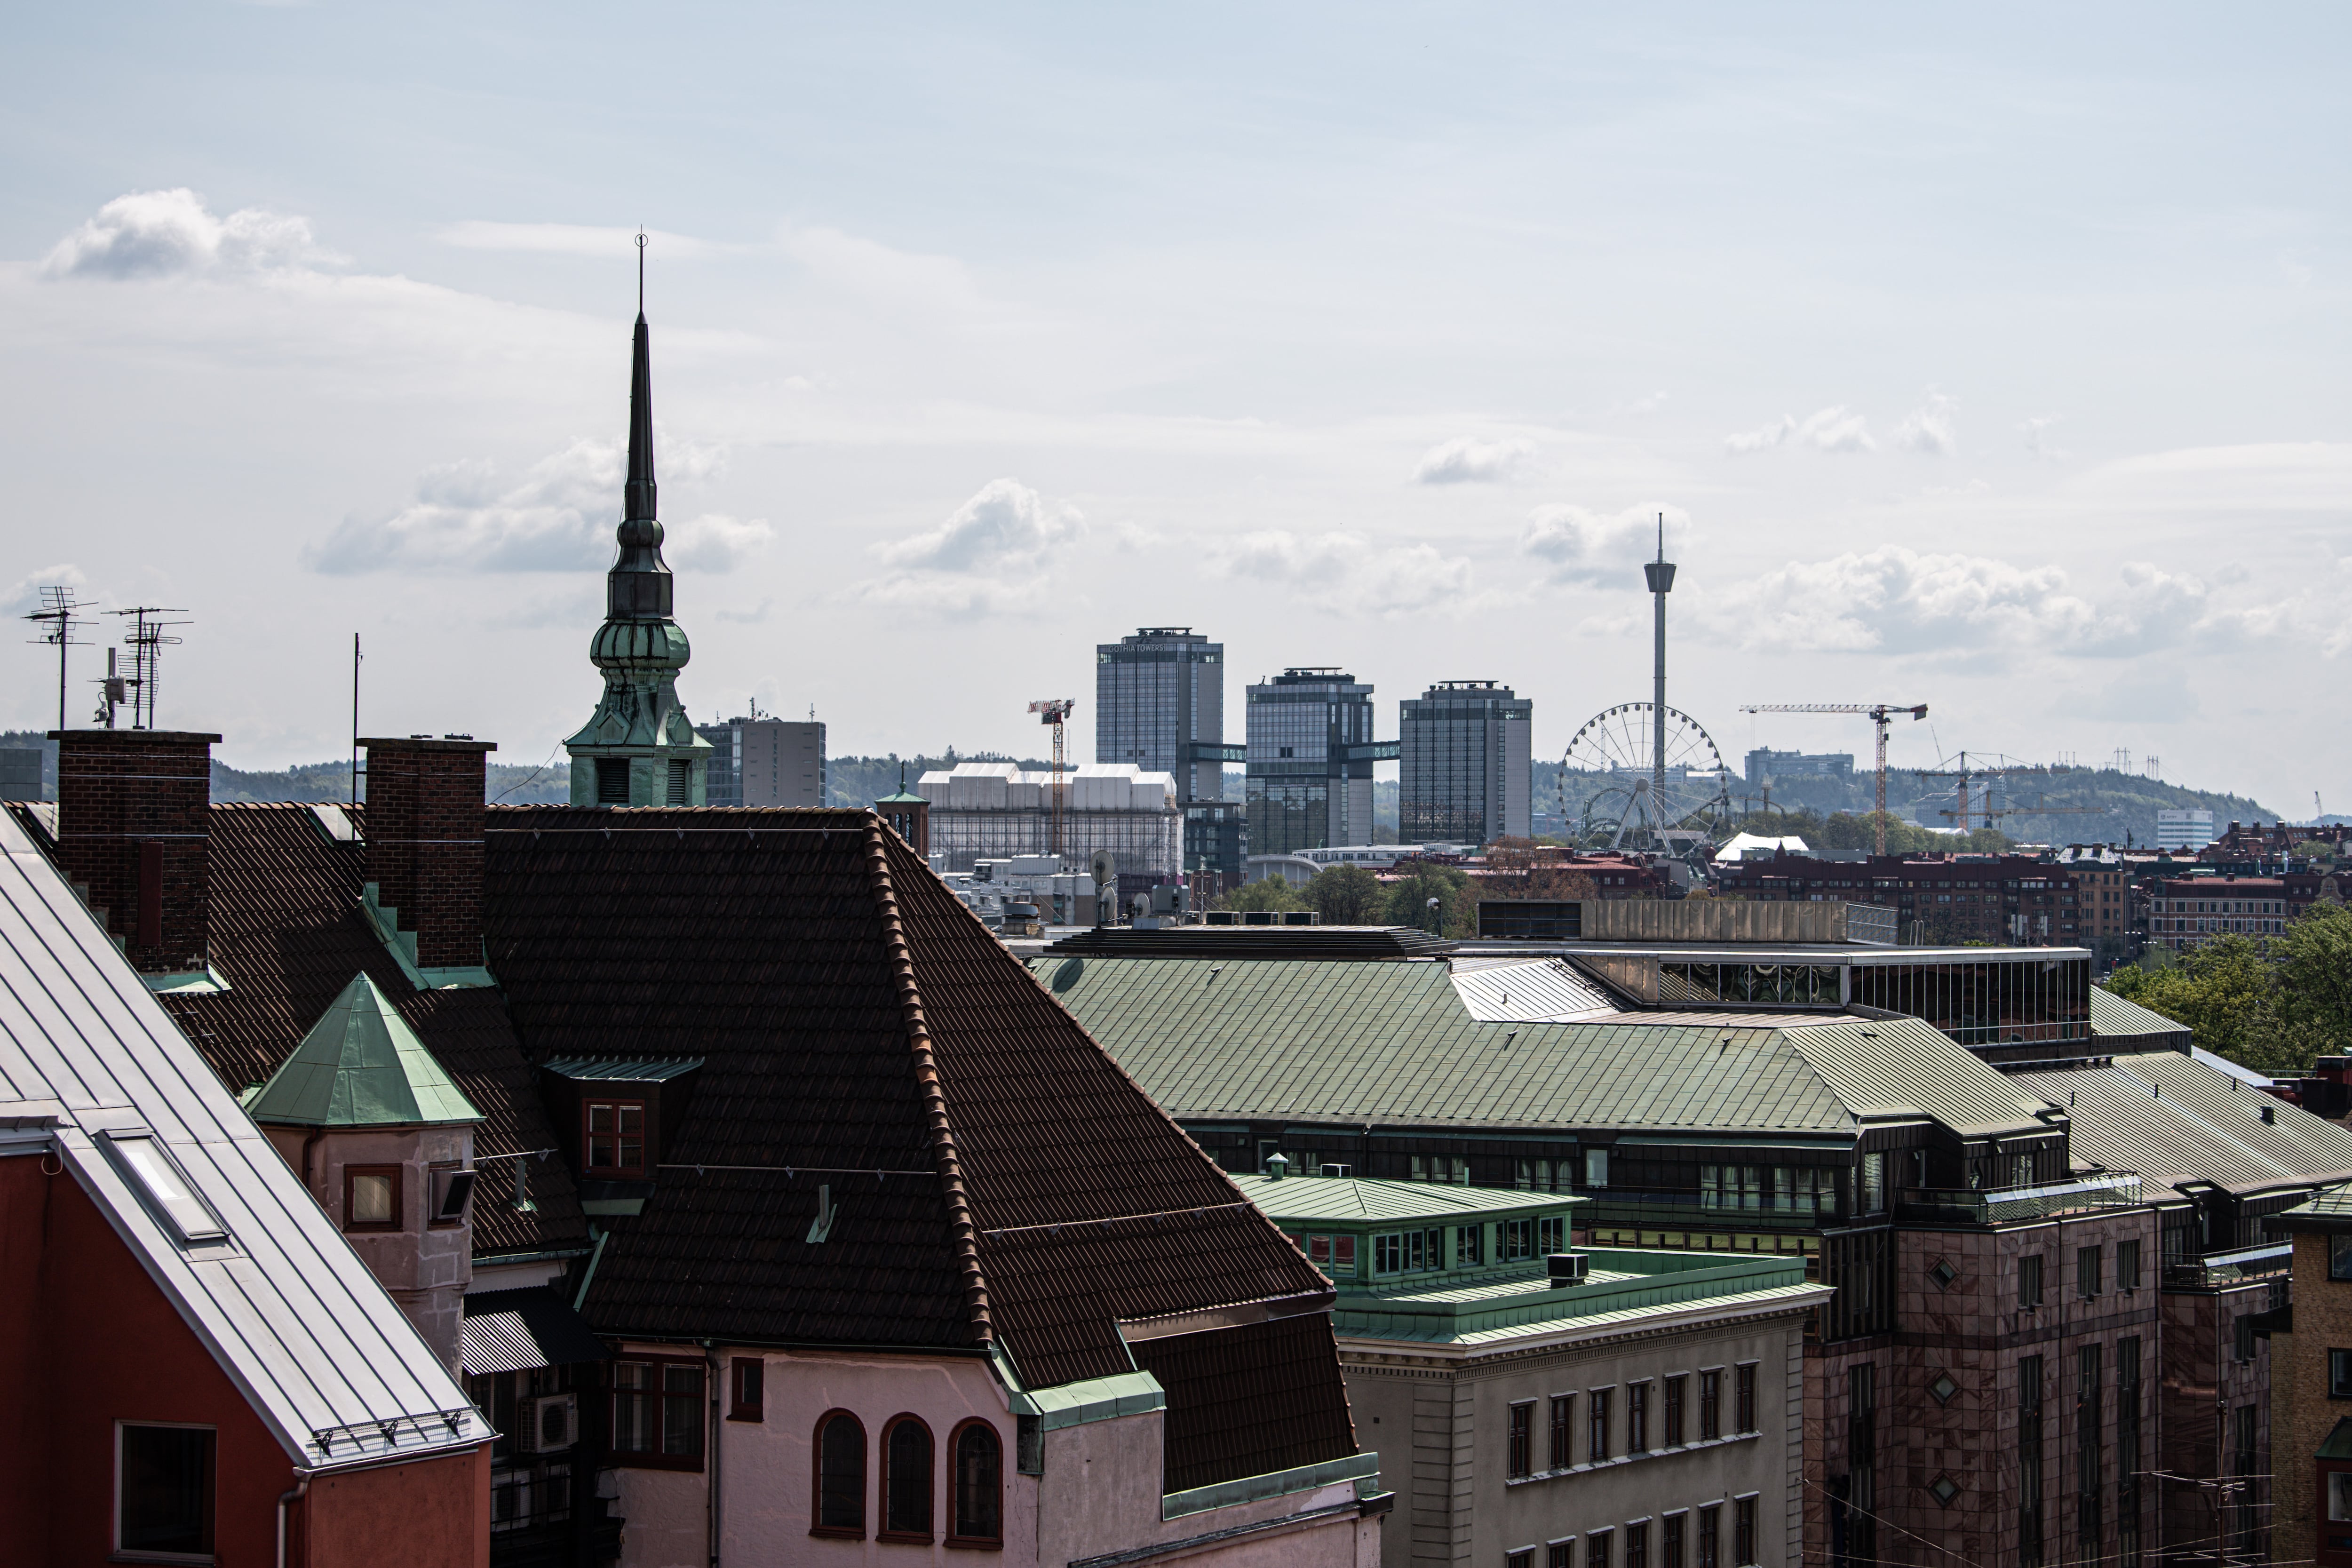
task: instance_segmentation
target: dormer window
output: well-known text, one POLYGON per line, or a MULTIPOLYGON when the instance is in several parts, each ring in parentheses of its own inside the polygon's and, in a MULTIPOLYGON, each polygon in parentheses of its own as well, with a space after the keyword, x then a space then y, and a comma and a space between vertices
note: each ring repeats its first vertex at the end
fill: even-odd
POLYGON ((646 1100, 591 1099, 583 1100, 584 1131, 583 1173, 592 1176, 616 1177, 643 1177, 646 1173, 645 1138, 646 1100))

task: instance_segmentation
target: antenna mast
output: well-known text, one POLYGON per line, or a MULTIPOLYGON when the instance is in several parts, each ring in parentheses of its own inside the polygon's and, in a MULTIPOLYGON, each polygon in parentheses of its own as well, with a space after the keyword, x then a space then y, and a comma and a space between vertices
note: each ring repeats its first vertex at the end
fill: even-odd
POLYGON ((162 647, 180 645, 183 639, 167 634, 166 627, 193 624, 188 621, 166 621, 162 616, 188 614, 181 607, 137 606, 108 613, 131 618, 131 626, 122 642, 131 649, 133 729, 154 730, 160 654, 162 647))
POLYGON ((88 646, 86 640, 71 637, 73 617, 89 605, 75 598, 71 587, 65 585, 44 585, 39 590, 43 609, 24 618, 49 628, 35 640, 36 644, 58 647, 59 658, 58 681, 58 729, 67 727, 68 698, 68 649, 72 646, 88 646))
POLYGON ((1653 810, 1663 810, 1665 780, 1666 665, 1665 660, 1666 596, 1675 582, 1675 565, 1665 561, 1663 551, 1663 511, 1659 511, 1657 526, 1657 556, 1655 562, 1644 564, 1645 578, 1654 601, 1654 710, 1652 715, 1653 763, 1651 784, 1653 810))

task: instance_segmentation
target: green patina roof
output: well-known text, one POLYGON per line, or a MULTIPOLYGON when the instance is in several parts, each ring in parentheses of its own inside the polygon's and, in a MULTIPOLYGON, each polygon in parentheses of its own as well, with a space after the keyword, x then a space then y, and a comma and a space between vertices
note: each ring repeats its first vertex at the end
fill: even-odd
POLYGON ((1969 1137, 2037 1131, 2045 1100, 2013 1084, 1926 1022, 1908 1018, 1762 1026, 1697 1022, 1686 1012, 1647 1021, 1636 1014, 1589 1024, 1481 1023, 1468 1014, 1442 961, 1360 963, 1089 957, 1074 975, 1054 956, 1031 965, 1058 985, 1057 997, 1171 1115, 1194 1121, 1281 1118, 1298 1122, 1549 1129, 1563 1127, 1851 1134, 1869 1119, 1928 1116, 1969 1137))
POLYGON ((1762 1303, 1814 1304, 1827 1296, 1826 1288, 1808 1283, 1802 1257, 1589 1248, 1589 1279, 1581 1285, 1554 1286, 1541 1270, 1487 1279, 1398 1283, 1366 1289, 1356 1281, 1341 1281, 1333 1312, 1334 1332, 1347 1336, 1476 1345, 1500 1343, 1528 1335, 1631 1322, 1680 1308, 1733 1309, 1762 1303))
POLYGON ((2352 1459, 2352 1416, 2339 1419, 2315 1452, 2315 1458, 2332 1460, 2352 1459))
POLYGON ((1346 1177, 1291 1176, 1277 1182, 1263 1175, 1237 1174, 1233 1179, 1244 1195, 1276 1223, 1308 1221, 1331 1224, 1360 1222, 1372 1225, 1418 1221, 1460 1223, 1468 1219, 1528 1215, 1562 1214, 1588 1200, 1571 1195, 1510 1189, 1477 1188, 1422 1182, 1346 1177))
POLYGON ((282 1066, 246 1103, 255 1121, 330 1128, 478 1122, 484 1119, 441 1068, 373 981, 362 973, 347 985, 282 1066))

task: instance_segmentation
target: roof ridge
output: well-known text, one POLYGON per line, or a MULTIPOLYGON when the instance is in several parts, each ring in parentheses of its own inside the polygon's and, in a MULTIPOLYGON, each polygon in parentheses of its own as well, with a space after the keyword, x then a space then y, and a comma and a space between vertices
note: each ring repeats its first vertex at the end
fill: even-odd
POLYGON ((866 830, 867 863, 883 933, 941 1180, 971 1323, 982 1343, 993 1341, 987 1282, 977 1247, 977 1228, 971 1214, 961 1163, 908 946, 890 875, 884 826, 879 815, 868 814, 866 830))

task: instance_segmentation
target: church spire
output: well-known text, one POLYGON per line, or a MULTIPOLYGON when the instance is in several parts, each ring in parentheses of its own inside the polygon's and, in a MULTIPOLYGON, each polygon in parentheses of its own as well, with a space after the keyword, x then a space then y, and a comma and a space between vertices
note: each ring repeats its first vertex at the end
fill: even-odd
POLYGON ((691 658, 688 638, 672 618, 674 579, 660 552, 665 531, 657 520, 651 404, 649 330, 644 310, 644 234, 639 234, 639 308, 634 327, 627 468, 616 558, 608 573, 607 616, 591 644, 591 660, 604 677, 604 695, 589 724, 565 742, 572 759, 572 798, 575 805, 695 805, 704 800, 704 772, 712 743, 695 731, 677 695, 676 678, 691 658))

